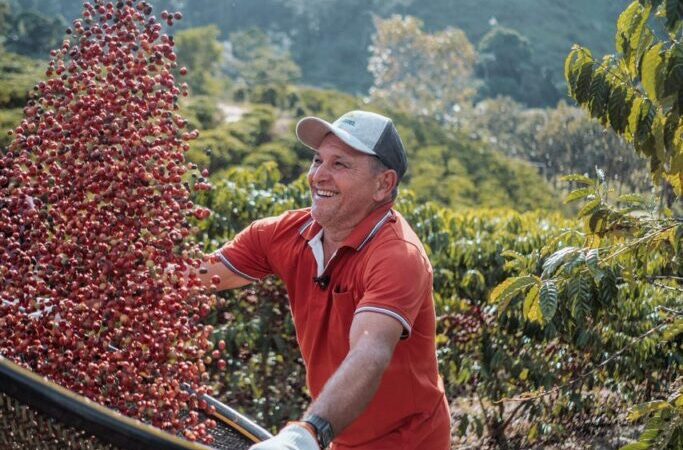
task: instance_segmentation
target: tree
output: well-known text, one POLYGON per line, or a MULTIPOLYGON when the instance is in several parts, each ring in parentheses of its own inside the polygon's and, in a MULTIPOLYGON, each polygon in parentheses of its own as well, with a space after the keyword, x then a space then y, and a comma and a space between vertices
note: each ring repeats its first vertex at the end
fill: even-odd
POLYGON ((443 122, 452 121, 455 114, 460 110, 469 105, 475 92, 472 76, 476 54, 474 49, 462 30, 449 28, 434 34, 425 33, 422 29, 423 23, 419 19, 394 15, 387 19, 374 18, 376 32, 373 37, 368 68, 374 78, 374 84, 370 91, 371 98, 398 109, 403 109, 417 115, 434 117, 443 122))
POLYGON ((300 69, 292 59, 285 41, 278 45, 271 36, 256 28, 252 28, 245 31, 232 33, 229 40, 231 52, 224 69, 235 78, 243 80, 247 87, 252 88, 258 85, 272 84, 282 86, 298 79, 301 74, 300 69))
POLYGON ((547 176, 557 183, 559 176, 570 173, 593 174, 596 167, 604 171, 607 185, 616 184, 620 195, 624 186, 630 191, 648 192, 651 185, 644 160, 633 152, 631 146, 621 137, 611 130, 606 130, 596 121, 579 108, 569 106, 561 102, 556 109, 547 110, 545 123, 536 131, 536 147, 539 153, 539 161, 544 164, 547 176))
POLYGON ((631 142, 638 153, 650 159, 650 169, 655 180, 666 179, 672 186, 677 196, 683 194, 683 123, 680 116, 683 111, 683 44, 679 40, 683 26, 683 3, 672 0, 644 0, 633 2, 620 16, 617 23, 616 54, 606 56, 600 61, 595 60, 589 50, 575 45, 565 62, 565 73, 569 86, 570 95, 593 116, 631 142), (647 22, 654 15, 662 18, 666 32, 665 38, 660 39, 647 22))
MULTIPOLYGON (((600 383, 620 385, 620 391, 648 401, 631 409, 631 419, 649 418, 645 430, 637 442, 625 446, 622 450, 658 448, 680 448, 683 444, 683 391, 681 373, 681 336, 683 332, 683 287, 683 221, 662 205, 658 208, 639 196, 627 195, 619 198, 616 205, 610 203, 603 173, 597 170, 597 181, 578 174, 565 178, 579 187, 567 196, 566 202, 584 201, 577 217, 583 218, 586 231, 582 242, 568 246, 566 233, 559 235, 540 251, 546 256, 541 269, 525 267, 518 277, 509 278, 492 291, 491 300, 499 304, 500 314, 504 315, 511 301, 523 295, 522 318, 539 325, 546 336, 556 334, 560 341, 573 342, 576 349, 589 349, 595 366, 586 368, 575 379, 550 390, 557 392, 575 389, 597 370, 606 368, 600 383), (650 391, 654 386, 669 391, 662 394, 667 400, 651 401, 650 391), (644 382, 649 388, 639 393, 638 386, 644 382)), ((632 143, 637 152, 650 158, 652 178, 670 182, 676 195, 683 195, 683 126, 680 116, 683 105, 683 52, 679 37, 683 28, 683 2, 676 0, 641 0, 632 2, 620 16, 617 23, 616 53, 596 62, 588 49, 576 45, 566 59, 565 72, 571 96, 594 117, 632 143), (661 37, 650 28, 649 21, 653 15, 662 19, 666 34, 661 37)))
POLYGON ((502 96, 508 96, 529 106, 542 106, 555 105, 560 98, 560 94, 550 79, 549 72, 533 62, 532 55, 528 40, 518 32, 514 30, 498 26, 493 28, 483 37, 478 46, 479 55, 476 66, 476 75, 484 80, 478 94, 480 98, 502 96))
POLYGON ((570 173, 593 174, 596 167, 603 170, 608 184, 617 186, 620 195, 623 190, 646 192, 651 188, 651 182, 644 159, 633 152, 631 145, 613 131, 604 129, 601 124, 579 108, 573 107, 561 102, 554 108, 527 108, 507 97, 482 100, 463 120, 464 126, 469 134, 477 136, 510 157, 521 158, 536 166, 557 189, 561 176, 570 173))
POLYGON ((7 0, 2 0, 0 3, 0 52, 3 48, 3 47, 9 27, 10 22, 9 22, 11 11, 11 7, 7 0))
POLYGON ((9 38, 6 42, 7 50, 32 57, 47 58, 51 49, 59 47, 64 37, 64 32, 67 26, 65 21, 60 15, 49 17, 37 11, 29 10, 20 13, 12 18, 11 28, 9 34, 9 38))
POLYGON ((223 90, 218 77, 223 48, 218 40, 220 32, 215 25, 210 26, 186 29, 177 34, 175 40, 179 66, 186 66, 188 70, 187 82, 194 94, 217 95, 223 90))

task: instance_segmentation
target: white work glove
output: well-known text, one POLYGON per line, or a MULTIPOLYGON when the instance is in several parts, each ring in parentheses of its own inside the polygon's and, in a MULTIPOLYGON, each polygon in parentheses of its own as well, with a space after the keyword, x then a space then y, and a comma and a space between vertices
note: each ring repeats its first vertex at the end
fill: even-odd
POLYGON ((307 429, 299 425, 293 424, 284 428, 274 437, 250 447, 250 450, 321 450, 316 440, 307 429))

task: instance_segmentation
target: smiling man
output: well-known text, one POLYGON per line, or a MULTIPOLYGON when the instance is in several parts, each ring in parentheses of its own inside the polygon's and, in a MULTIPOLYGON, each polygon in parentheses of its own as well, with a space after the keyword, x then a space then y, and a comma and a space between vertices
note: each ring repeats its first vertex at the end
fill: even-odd
POLYGON ((332 123, 313 117, 301 119, 296 130, 299 140, 315 152, 308 176, 312 200, 312 207, 256 221, 215 254, 219 257, 197 275, 208 287, 214 274, 221 277, 219 289, 240 287, 274 273, 283 280, 287 288, 298 340, 307 371, 307 384, 314 400, 302 419, 288 424, 276 437, 251 447, 255 450, 316 450, 320 448, 370 450, 395 449, 447 450, 450 446, 450 417, 442 383, 437 371, 435 336, 435 312, 432 294, 432 268, 420 241, 402 216, 392 209, 398 186, 407 169, 406 153, 395 126, 389 118, 370 112, 351 111, 332 123))

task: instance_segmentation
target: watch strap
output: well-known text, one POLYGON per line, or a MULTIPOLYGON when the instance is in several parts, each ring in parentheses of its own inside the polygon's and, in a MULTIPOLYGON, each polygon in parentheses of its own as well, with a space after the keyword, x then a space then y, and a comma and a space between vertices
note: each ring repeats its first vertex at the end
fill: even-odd
POLYGON ((313 414, 305 417, 302 421, 311 425, 316 431, 317 439, 319 444, 322 449, 326 449, 330 444, 334 437, 334 433, 332 429, 331 424, 325 419, 317 415, 313 414))

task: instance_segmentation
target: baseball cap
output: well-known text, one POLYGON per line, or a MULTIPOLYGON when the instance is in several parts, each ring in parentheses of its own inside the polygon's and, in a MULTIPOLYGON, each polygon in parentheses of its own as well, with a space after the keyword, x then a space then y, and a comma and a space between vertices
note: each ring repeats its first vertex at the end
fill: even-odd
POLYGON ((331 123, 316 117, 306 117, 300 120, 296 127, 297 138, 305 145, 313 150, 317 150, 327 134, 332 133, 355 150, 378 157, 383 164, 396 171, 400 180, 404 175, 407 169, 407 157, 403 144, 391 119, 376 113, 355 110, 347 113, 331 123))

